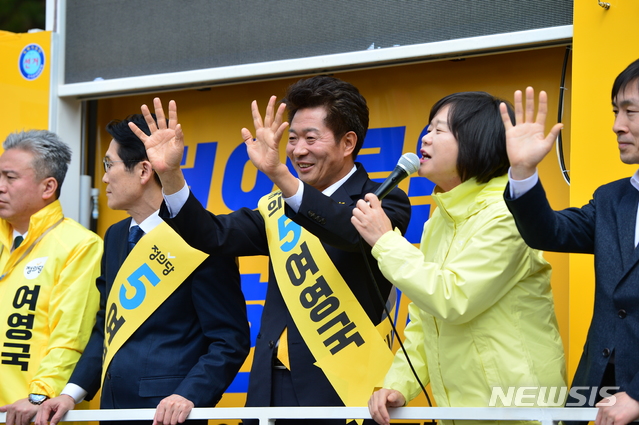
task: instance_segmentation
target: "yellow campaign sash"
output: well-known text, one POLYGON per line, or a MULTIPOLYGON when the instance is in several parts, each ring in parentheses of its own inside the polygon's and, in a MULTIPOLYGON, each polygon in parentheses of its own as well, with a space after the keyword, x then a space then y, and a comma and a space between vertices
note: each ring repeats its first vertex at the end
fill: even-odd
POLYGON ((392 362, 393 354, 333 263, 318 238, 285 216, 281 191, 263 197, 258 204, 258 208, 265 220, 271 261, 278 285, 291 315, 303 338, 321 369, 346 406, 366 406, 375 387, 381 386, 385 375, 392 362))
POLYGON ((167 223, 163 222, 139 240, 119 270, 108 297, 106 311, 102 382, 111 360, 124 343, 209 255, 189 246, 167 223))

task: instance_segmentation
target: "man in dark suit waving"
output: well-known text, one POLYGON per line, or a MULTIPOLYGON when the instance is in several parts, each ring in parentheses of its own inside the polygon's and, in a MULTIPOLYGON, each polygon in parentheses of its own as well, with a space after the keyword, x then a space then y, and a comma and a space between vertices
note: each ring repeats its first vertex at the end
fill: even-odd
MULTIPOLYGON (((639 418, 639 363, 636 356, 639 351, 639 259, 637 247, 639 240, 639 171, 630 177, 604 185, 596 190, 591 201, 583 207, 554 211, 550 208, 536 171, 536 166, 550 150, 561 128, 561 124, 555 125, 548 136, 544 137, 544 128, 547 106, 546 94, 541 92, 539 98, 539 111, 534 122, 534 91, 529 87, 526 91, 526 104, 524 109, 521 92, 514 93, 517 124, 513 127, 502 106, 502 115, 507 132, 507 147, 511 165, 509 186, 505 190, 505 198, 524 240, 532 247, 541 250, 595 254, 595 302, 593 318, 588 332, 587 341, 573 381, 573 390, 577 387, 596 389, 599 397, 596 425, 624 425, 639 418)), ((634 61, 616 78, 612 90, 612 102, 615 119, 613 130, 616 134, 622 163, 639 165, 639 61, 634 61)), ((579 397, 575 397, 572 389, 566 406, 579 405, 579 397)))
MULTIPOLYGON (((160 214, 189 244, 210 254, 222 252, 234 255, 270 255, 269 282, 249 382, 246 406, 316 406, 365 405, 376 383, 374 378, 376 371, 381 379, 392 361, 389 350, 376 327, 382 322, 383 308, 392 286, 374 265, 369 274, 365 257, 373 264, 370 247, 360 250, 360 237, 350 221, 355 202, 380 185, 370 180, 362 165, 355 162, 368 128, 368 109, 365 99, 353 85, 329 76, 318 76, 299 81, 289 88, 283 104, 276 108, 274 96, 270 99, 263 122, 255 101, 252 108, 256 139, 244 128, 242 134, 252 163, 270 178, 280 190, 262 198, 256 211, 244 208, 227 215, 212 215, 189 192, 180 168, 184 140, 174 101, 169 102, 169 126, 165 126, 161 101, 155 98, 154 105, 158 120, 158 128, 147 118, 152 130, 151 138, 136 132, 145 143, 150 160, 162 180, 166 203, 160 214), (279 143, 288 125, 281 119, 286 108, 291 122, 286 152, 299 177, 294 177, 280 158, 279 143)), ((410 216, 408 197, 396 188, 384 200, 382 206, 395 227, 405 232, 410 216)), ((145 116, 150 117, 148 107, 142 106, 145 116)))
POLYGON ((143 143, 130 130, 128 123, 133 122, 144 131, 149 132, 143 117, 138 114, 121 121, 112 121, 106 128, 113 138, 104 159, 104 177, 109 207, 115 210, 126 210, 130 217, 111 226, 106 233, 101 277, 96 281, 101 297, 101 307, 88 345, 62 394, 44 404, 36 421, 39 425, 45 425, 51 413, 56 412, 50 423, 56 424, 63 415, 83 399, 91 399, 101 387, 101 408, 157 408, 154 423, 173 424, 184 422, 193 407, 215 406, 243 363, 250 347, 249 331, 245 303, 240 287, 239 273, 234 256, 208 256, 200 265, 179 263, 183 256, 178 249, 179 237, 169 229, 157 213, 163 198, 159 179, 147 158, 143 143), (156 298, 165 300, 145 308, 145 302, 156 298), (187 267, 184 278, 176 273, 187 267), (141 274, 152 284, 142 284, 141 274), (103 353, 105 344, 107 348, 103 364, 103 353), (163 293, 157 292, 159 288, 168 289, 163 293))

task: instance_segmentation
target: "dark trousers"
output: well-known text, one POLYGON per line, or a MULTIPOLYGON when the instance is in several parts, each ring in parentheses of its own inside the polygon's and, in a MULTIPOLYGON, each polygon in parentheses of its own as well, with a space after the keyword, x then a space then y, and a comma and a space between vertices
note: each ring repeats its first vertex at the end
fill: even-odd
MULTIPOLYGON (((614 387, 616 382, 615 377, 615 366, 613 362, 609 362, 606 367, 600 384, 598 388, 596 389, 597 393, 594 399, 594 404, 586 406, 578 406, 581 407, 595 407, 596 404, 604 398, 604 397, 600 395, 600 389, 603 387, 614 387)), ((586 425, 589 423, 586 421, 564 421, 564 425, 586 425)), ((615 391, 608 391, 611 396, 615 391)), ((573 407, 568 402, 567 407, 573 407)), ((568 401, 574 401, 569 399, 568 401)), ((590 401, 590 398, 587 399, 590 401)))
MULTIPOLYGON (((274 368, 272 372, 271 406, 275 407, 300 406, 294 390, 290 370, 274 368)), ((346 425, 346 419, 301 419, 280 419, 276 420, 276 425, 346 425)), ((259 421, 255 420, 243 420, 243 425, 258 425, 259 421)), ((364 425, 374 425, 375 423, 372 419, 364 420, 364 425)), ((352 420, 351 425, 356 424, 352 420)))

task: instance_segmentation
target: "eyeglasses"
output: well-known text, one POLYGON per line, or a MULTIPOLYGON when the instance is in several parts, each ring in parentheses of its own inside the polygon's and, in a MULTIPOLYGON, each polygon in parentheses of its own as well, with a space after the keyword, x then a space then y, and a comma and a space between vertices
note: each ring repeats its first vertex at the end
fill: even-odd
POLYGON ((102 162, 103 162, 104 168, 105 173, 109 171, 109 170, 113 165, 114 163, 118 163, 120 162, 125 163, 130 162, 134 162, 136 163, 141 161, 139 160, 111 160, 105 157, 102 162))

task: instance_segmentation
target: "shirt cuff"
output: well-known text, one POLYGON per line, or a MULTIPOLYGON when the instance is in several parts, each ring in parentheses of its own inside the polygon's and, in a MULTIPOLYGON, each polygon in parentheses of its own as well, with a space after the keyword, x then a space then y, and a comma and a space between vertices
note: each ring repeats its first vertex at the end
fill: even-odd
POLYGON ((185 181, 184 187, 176 193, 169 195, 163 194, 164 199, 169 213, 170 218, 174 218, 180 211, 187 201, 190 193, 189 188, 185 181))
POLYGON ((534 174, 526 179, 522 180, 514 180, 511 176, 511 170, 509 167, 508 173, 510 193, 510 198, 514 200, 522 196, 534 187, 538 183, 539 177, 536 169, 534 174))
POLYGON ((72 383, 68 383, 61 392, 61 395, 65 394, 72 397, 77 404, 84 400, 84 399, 88 393, 84 389, 77 385, 72 383))
POLYGON ((296 213, 298 212, 302 202, 304 191, 304 186, 301 180, 298 180, 299 183, 297 192, 292 196, 288 198, 284 198, 284 200, 289 207, 296 213))

